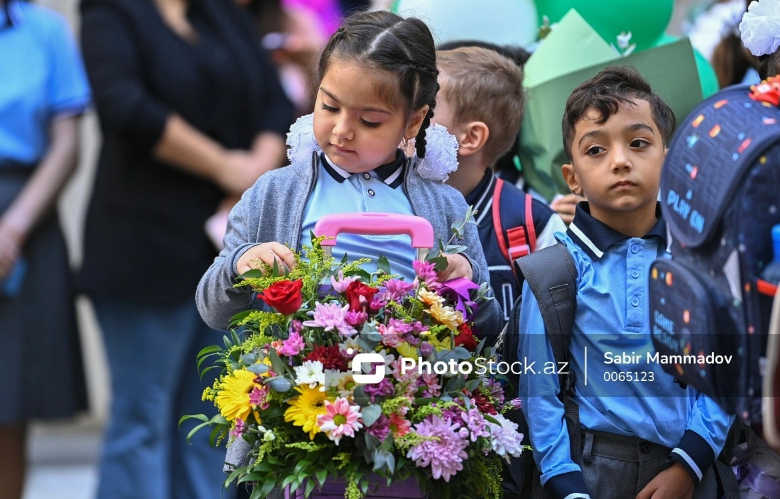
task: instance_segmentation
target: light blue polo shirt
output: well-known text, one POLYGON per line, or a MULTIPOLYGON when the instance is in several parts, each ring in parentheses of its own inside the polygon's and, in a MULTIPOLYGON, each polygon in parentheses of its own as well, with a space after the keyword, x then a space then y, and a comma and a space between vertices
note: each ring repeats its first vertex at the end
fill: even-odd
POLYGON ((18 163, 34 166, 47 150, 50 119, 55 116, 71 116, 83 113, 90 102, 90 91, 80 55, 64 18, 51 10, 27 2, 12 0, 9 7, 11 21, 10 26, 4 8, 0 8, 0 169, 3 164, 18 163))
MULTIPOLYGON (((329 161, 324 154, 320 155, 316 183, 304 210, 300 241, 308 245, 311 239, 310 234, 318 220, 326 215, 356 212, 364 213, 368 212, 391 213, 410 215, 414 214, 411 204, 403 187, 407 160, 404 154, 398 149, 395 161, 365 173, 351 174, 329 161)), ((411 246, 410 236, 371 236, 348 234, 341 234, 333 251, 334 258, 339 262, 347 254, 350 262, 362 258, 370 258, 373 263, 363 266, 368 272, 374 271, 379 256, 384 256, 389 260, 392 273, 398 274, 407 281, 412 281, 416 277, 411 265, 417 253, 411 246)))
MULTIPOLYGON (((647 352, 655 352, 650 332, 648 282, 651 263, 667 254, 666 224, 661 217, 650 232, 641 238, 627 236, 591 217, 587 203, 577 205, 575 217, 567 232, 555 234, 571 254, 578 271, 576 306, 570 350, 570 369, 576 373, 574 399, 579 405, 580 422, 582 429, 632 436, 670 448, 692 475, 700 479, 722 448, 732 419, 711 399, 689 386, 684 389, 657 363, 646 363, 647 352), (606 354, 637 354, 637 363, 618 364, 606 362, 606 354), (616 381, 620 373, 631 373, 632 381, 616 381)), ((542 473, 541 480, 553 497, 584 497, 579 465, 572 461, 563 405, 557 397, 560 387, 557 375, 533 374, 520 375, 520 393, 523 411, 529 426, 535 460, 542 473)), ((523 293, 520 321, 521 341, 518 357, 534 363, 536 372, 554 358, 537 301, 526 283, 523 293)))

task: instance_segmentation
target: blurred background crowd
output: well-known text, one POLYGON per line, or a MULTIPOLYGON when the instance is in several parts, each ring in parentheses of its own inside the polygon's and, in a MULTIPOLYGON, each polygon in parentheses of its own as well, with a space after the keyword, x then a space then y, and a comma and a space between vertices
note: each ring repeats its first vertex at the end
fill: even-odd
MULTIPOLYGON (((209 380, 198 380, 194 360, 198 349, 219 341, 219 336, 200 322, 192 296, 196 283, 217 252, 231 205, 261 174, 285 164, 284 135, 295 118, 311 112, 314 69, 319 48, 338 27, 342 16, 355 9, 393 8, 403 14, 416 14, 431 25, 439 45, 465 39, 499 44, 520 66, 545 47, 539 35, 554 29, 572 1, 492 0, 480 2, 479 16, 470 16, 475 3, 459 0, 0 0, 0 281, 6 282, 0 297, 0 347, 4 353, 0 373, 5 390, 0 409, 0 499, 219 498, 210 484, 221 480, 222 451, 210 452, 202 439, 190 448, 176 425, 179 415, 210 411, 193 403, 209 380), (541 4, 557 19, 537 15, 541 4), (176 355, 156 358, 152 353, 165 351, 176 355)), ((677 0, 665 2, 626 0, 601 3, 581 1, 583 16, 620 56, 688 37, 695 51, 685 70, 699 75, 700 99, 727 85, 758 81, 758 61, 743 48, 736 28, 746 8, 745 0, 677 0), (642 5, 655 11, 624 27, 618 13, 642 5), (590 4, 616 13, 602 24, 587 12, 590 4)), ((533 137, 520 134, 517 148, 495 166, 502 175, 548 203, 569 221, 576 201, 539 161, 558 167, 554 151, 545 159, 527 157, 533 137)), ((567 67, 574 51, 559 59, 549 46, 544 61, 530 59, 525 82, 537 85, 578 68, 567 67)), ((593 51, 577 56, 580 69, 602 62, 593 51)))

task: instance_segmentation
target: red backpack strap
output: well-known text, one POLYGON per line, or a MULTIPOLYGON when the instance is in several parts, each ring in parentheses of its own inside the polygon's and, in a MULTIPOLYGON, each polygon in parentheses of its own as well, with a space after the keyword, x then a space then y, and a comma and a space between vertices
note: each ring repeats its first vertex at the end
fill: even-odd
POLYGON ((511 262, 507 243, 504 237, 504 231, 501 223, 500 212, 500 200, 503 184, 503 180, 500 178, 496 178, 496 181, 493 194, 492 207, 492 215, 494 228, 499 248, 503 256, 506 260, 511 262))
POLYGON ((527 233, 529 249, 530 253, 536 251, 536 246, 537 238, 532 212, 533 198, 530 194, 526 194, 525 213, 526 220, 525 224, 527 233))
POLYGON ((535 246, 536 240, 535 230, 533 228, 533 219, 530 213, 530 195, 526 199, 526 224, 531 221, 530 230, 521 225, 506 230, 506 235, 501 223, 500 210, 500 203, 503 184, 503 180, 497 177, 493 197, 492 214, 494 227, 499 247, 505 259, 510 263, 519 258, 529 254, 535 246), (532 240, 528 237, 531 236, 532 240))

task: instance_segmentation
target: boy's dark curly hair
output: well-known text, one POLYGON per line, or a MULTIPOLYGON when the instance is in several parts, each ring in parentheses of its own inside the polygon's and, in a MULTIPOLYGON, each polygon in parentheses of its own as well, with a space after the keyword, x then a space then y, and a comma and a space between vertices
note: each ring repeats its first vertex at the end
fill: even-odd
POLYGON ((653 92, 649 83, 637 70, 629 66, 611 66, 601 71, 594 77, 586 81, 576 88, 567 100, 562 123, 562 133, 564 149, 568 159, 572 160, 571 146, 575 136, 575 126, 586 114, 592 108, 601 114, 597 124, 604 124, 611 115, 617 113, 621 103, 634 106, 636 100, 644 100, 649 103, 654 121, 662 135, 663 143, 666 147, 676 126, 675 114, 662 98, 653 92))

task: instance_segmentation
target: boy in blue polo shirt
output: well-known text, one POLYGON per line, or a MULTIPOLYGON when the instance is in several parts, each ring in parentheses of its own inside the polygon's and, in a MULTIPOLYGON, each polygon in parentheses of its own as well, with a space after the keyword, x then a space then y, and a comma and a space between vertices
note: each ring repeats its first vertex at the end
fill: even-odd
MULTIPOLYGON (((731 419, 710 399, 690 387, 682 388, 660 365, 645 363, 646 353, 654 351, 649 328, 647 278, 651 263, 668 251, 667 231, 656 202, 667 143, 676 125, 672 111, 634 68, 611 66, 578 87, 568 99, 562 125, 565 152, 571 162, 561 168, 570 190, 589 199, 579 204, 567 233, 556 236, 569 251, 578 270, 576 303, 568 369, 576 373, 573 398, 579 406, 582 452, 581 463, 573 460, 557 375, 527 373, 520 376, 520 391, 541 486, 535 485, 533 498, 653 499, 714 499, 718 492, 713 463, 724 445, 731 419), (607 359, 623 354, 636 355, 637 362, 609 363, 607 359)), ((541 365, 554 358, 537 301, 527 284, 524 288, 520 324, 522 336, 520 358, 541 365)))

